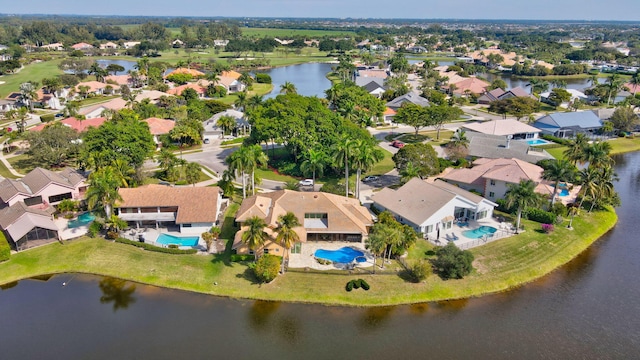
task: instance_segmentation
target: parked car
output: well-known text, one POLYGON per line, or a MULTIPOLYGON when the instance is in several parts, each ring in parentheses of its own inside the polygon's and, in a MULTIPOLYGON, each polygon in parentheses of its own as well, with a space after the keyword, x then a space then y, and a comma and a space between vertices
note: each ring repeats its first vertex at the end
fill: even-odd
POLYGON ((300 186, 313 186, 313 180, 311 179, 303 179, 305 180, 300 180, 299 183, 300 186))
POLYGON ((393 140, 390 145, 396 148, 402 148, 406 145, 404 143, 398 140, 393 140))
POLYGON ((366 176, 365 178, 364 176, 363 182, 370 182, 378 180, 378 176, 366 176))
POLYGON ((205 138, 203 142, 205 144, 209 144, 210 143, 210 139, 209 138, 205 138))

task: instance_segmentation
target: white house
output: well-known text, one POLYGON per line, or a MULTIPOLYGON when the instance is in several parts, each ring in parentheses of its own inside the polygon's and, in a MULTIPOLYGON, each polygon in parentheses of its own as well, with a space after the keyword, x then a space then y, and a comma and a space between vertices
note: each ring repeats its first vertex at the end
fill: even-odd
POLYGON ((500 120, 494 120, 482 122, 478 122, 462 125, 462 128, 466 131, 475 132, 492 135, 509 136, 514 140, 531 139, 536 139, 541 131, 541 130, 537 128, 513 119, 502 119, 500 120))
POLYGON ((431 183, 415 178, 396 190, 386 188, 372 196, 375 207, 381 210, 387 210, 394 214, 399 222, 409 225, 419 232, 423 233, 426 237, 430 235, 435 236, 440 231, 446 232, 452 230, 455 219, 462 219, 479 220, 491 217, 497 204, 463 189, 440 180, 431 183))

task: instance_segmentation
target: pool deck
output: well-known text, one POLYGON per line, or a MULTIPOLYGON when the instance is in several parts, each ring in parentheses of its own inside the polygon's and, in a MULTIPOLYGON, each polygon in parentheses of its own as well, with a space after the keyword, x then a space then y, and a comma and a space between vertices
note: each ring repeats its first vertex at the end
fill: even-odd
MULTIPOLYGON (((199 234, 187 234, 174 231, 169 231, 165 228, 153 229, 155 228, 142 228, 138 229, 131 229, 121 232, 121 236, 132 241, 139 241, 139 236, 142 235, 145 243, 160 247, 165 247, 161 244, 157 244, 156 241, 161 234, 165 234, 180 237, 199 237, 198 245, 195 248, 200 252, 206 253, 206 244, 199 234)), ((224 252, 224 242, 220 241, 215 241, 209 253, 213 253, 224 252)), ((191 249, 192 247, 188 246, 184 246, 179 249, 191 249)))
POLYGON ((364 244, 349 242, 322 242, 308 241, 301 244, 301 254, 289 254, 289 268, 307 268, 319 270, 348 270, 351 264, 337 264, 323 265, 317 262, 314 256, 315 251, 319 249, 328 250, 337 250, 343 247, 349 247, 363 252, 367 260, 366 262, 358 263, 353 263, 356 267, 367 268, 373 267, 373 258, 369 252, 364 248, 364 244))
POLYGON ((453 228, 446 231, 441 231, 439 240, 429 236, 428 241, 436 245, 443 246, 450 242, 454 242, 455 245, 461 249, 468 249, 484 245, 490 242, 515 235, 513 225, 509 223, 500 222, 493 218, 488 218, 477 221, 473 220, 468 221, 468 225, 462 227, 454 224, 453 228), (488 238, 469 238, 463 235, 462 233, 467 230, 472 230, 482 226, 488 226, 496 228, 497 230, 494 235, 488 238))

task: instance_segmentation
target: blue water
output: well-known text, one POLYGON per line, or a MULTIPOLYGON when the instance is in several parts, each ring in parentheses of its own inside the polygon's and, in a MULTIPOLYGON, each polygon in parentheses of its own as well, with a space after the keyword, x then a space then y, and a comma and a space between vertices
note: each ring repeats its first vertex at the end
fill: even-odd
POLYGON ((539 145, 543 145, 551 143, 547 141, 542 139, 533 139, 531 140, 527 140, 528 145, 532 146, 539 145))
POLYGON ((562 189, 559 194, 559 196, 567 196, 569 195, 569 191, 566 189, 562 189))
POLYGON ((351 263, 354 259, 358 262, 365 262, 364 253, 360 251, 347 247, 342 248, 337 250, 326 250, 320 249, 316 250, 314 255, 315 257, 339 263, 351 263))
POLYGON ((467 230, 462 232, 462 235, 468 238, 476 239, 481 238, 486 235, 494 234, 497 230, 496 228, 489 226, 481 226, 481 227, 471 230, 467 230))
POLYGON ((158 236, 156 243, 165 245, 174 244, 180 246, 190 246, 192 247, 197 245, 199 240, 199 236, 193 236, 179 237, 163 233, 158 236))
POLYGON ((88 212, 78 215, 77 219, 70 220, 68 223, 68 228, 76 228, 82 226, 84 226, 94 221, 96 217, 92 214, 88 212))

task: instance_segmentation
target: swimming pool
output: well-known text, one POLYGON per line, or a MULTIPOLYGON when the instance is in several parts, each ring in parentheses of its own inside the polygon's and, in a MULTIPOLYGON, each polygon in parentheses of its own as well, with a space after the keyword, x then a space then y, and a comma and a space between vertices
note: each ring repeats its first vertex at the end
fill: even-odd
POLYGON ((531 146, 543 145, 550 144, 550 142, 542 139, 529 139, 531 140, 527 140, 527 144, 531 146))
POLYGON ((568 190, 566 189, 562 189, 559 194, 559 196, 564 197, 564 196, 568 196, 570 194, 568 190))
POLYGON ((481 238, 485 236, 486 235, 490 235, 494 234, 497 230, 496 228, 489 226, 481 226, 481 227, 471 230, 467 230, 462 232, 462 235, 468 238, 475 239, 481 238))
POLYGON ((170 235, 165 233, 161 233, 156 240, 156 243, 164 245, 168 245, 173 244, 180 246, 190 246, 192 247, 197 246, 199 240, 199 236, 189 236, 181 237, 170 235))
POLYGON ((94 221, 95 220, 95 216, 89 212, 85 212, 77 217, 77 219, 70 220, 68 223, 68 228, 76 228, 82 226, 84 226, 94 221))
POLYGON ((328 260, 339 263, 351 263, 355 259, 358 263, 367 261, 363 252, 348 247, 344 247, 337 250, 329 250, 319 249, 315 251, 314 256, 318 258, 328 260))

